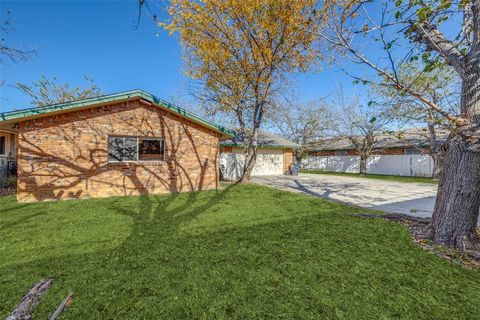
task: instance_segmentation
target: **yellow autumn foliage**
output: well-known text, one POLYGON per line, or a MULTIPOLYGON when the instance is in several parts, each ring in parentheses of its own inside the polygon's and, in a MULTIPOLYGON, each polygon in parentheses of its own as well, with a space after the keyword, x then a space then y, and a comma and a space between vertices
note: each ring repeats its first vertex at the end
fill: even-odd
POLYGON ((241 103, 247 108, 267 100, 272 91, 288 73, 307 70, 316 57, 315 46, 319 31, 326 19, 326 11, 335 3, 330 1, 302 0, 205 0, 200 1, 172 0, 169 12, 172 20, 158 24, 170 32, 178 34, 182 45, 186 72, 189 77, 202 80, 206 86, 215 96, 225 109, 237 107, 241 103))

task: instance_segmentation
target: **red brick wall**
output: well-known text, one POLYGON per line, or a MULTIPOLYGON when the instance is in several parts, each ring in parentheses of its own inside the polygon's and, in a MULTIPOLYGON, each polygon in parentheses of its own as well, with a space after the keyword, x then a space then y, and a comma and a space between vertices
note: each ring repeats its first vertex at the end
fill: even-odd
POLYGON ((293 149, 284 149, 283 158, 283 164, 284 174, 289 174, 292 166, 293 164, 293 160, 294 156, 293 149))
POLYGON ((221 151, 219 152, 224 153, 231 153, 233 152, 233 148, 230 146, 221 146, 221 151))
POLYGON ((172 113, 136 100, 57 115, 26 121, 19 124, 18 149, 18 184, 17 199, 22 202, 53 199, 98 197, 163 193, 213 189, 218 186, 218 166, 219 134, 172 113), (107 163, 107 142, 108 135, 118 135, 148 137, 157 137, 165 139, 166 149, 165 161, 122 163, 107 163))

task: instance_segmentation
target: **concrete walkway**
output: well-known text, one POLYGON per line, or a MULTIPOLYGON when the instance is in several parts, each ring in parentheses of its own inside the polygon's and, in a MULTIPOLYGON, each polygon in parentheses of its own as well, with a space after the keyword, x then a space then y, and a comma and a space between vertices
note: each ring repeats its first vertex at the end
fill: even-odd
POLYGON ((284 176, 280 175, 272 176, 259 176, 253 177, 253 182, 285 190, 308 194, 315 196, 334 200, 357 206, 393 213, 401 213, 419 217, 430 217, 432 213, 436 196, 437 186, 433 184, 395 182, 371 179, 315 174, 301 174, 298 176, 284 176))

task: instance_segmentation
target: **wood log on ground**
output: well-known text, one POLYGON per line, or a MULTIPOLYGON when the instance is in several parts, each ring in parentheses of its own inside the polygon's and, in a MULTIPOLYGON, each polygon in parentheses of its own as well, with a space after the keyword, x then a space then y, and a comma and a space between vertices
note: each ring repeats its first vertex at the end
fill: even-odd
POLYGON ((32 318, 31 314, 36 305, 40 302, 41 296, 44 295, 51 286, 53 282, 53 279, 43 279, 35 284, 23 298, 17 307, 12 313, 6 320, 29 320, 32 318))

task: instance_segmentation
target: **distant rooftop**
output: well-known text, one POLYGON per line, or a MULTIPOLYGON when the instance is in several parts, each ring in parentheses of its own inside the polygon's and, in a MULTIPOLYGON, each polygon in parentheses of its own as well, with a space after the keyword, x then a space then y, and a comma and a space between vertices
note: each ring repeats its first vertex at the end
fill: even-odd
MULTIPOLYGON (((421 129, 406 129, 402 135, 394 134, 382 134, 377 137, 375 143, 375 148, 383 149, 386 148, 406 148, 415 146, 416 147, 430 147, 430 139, 428 135, 428 131, 421 129)), ((354 147, 348 138, 343 136, 339 136, 335 137, 330 137, 319 140, 317 147, 310 148, 310 151, 324 151, 347 150, 355 149, 354 147)), ((446 141, 447 135, 444 131, 443 133, 439 133, 437 139, 440 141, 446 141)))

